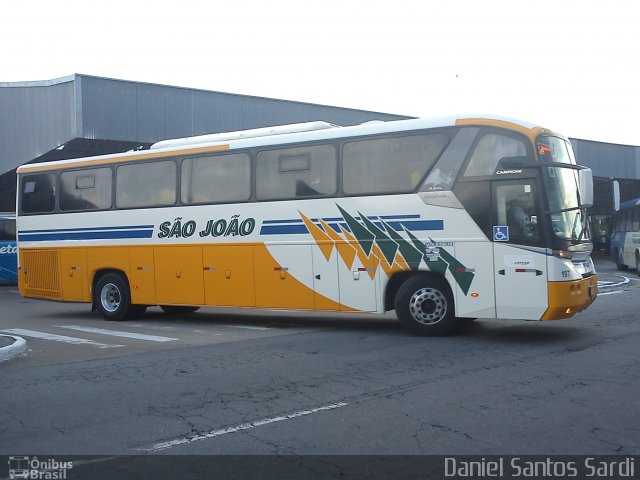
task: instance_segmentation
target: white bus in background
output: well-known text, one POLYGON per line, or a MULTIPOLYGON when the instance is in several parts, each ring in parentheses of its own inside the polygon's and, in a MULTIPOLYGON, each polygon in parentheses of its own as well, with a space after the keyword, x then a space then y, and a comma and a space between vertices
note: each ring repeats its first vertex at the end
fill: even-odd
POLYGON ((612 218, 612 229, 610 245, 610 249, 611 259, 616 263, 618 270, 626 270, 630 268, 636 269, 637 274, 640 275, 640 199, 634 199, 622 203, 612 218))
POLYGON ((0 285, 5 284, 15 284, 17 281, 17 255, 16 232, 16 224, 15 213, 0 213, 0 285))
POLYGON ((348 127, 315 122, 163 141, 148 150, 23 166, 18 169, 18 202, 19 288, 24 297, 91 303, 106 319, 117 320, 142 315, 148 306, 159 305, 167 312, 192 312, 202 306, 382 313, 393 309, 404 326, 417 334, 440 335, 450 333, 463 318, 493 318, 543 320, 567 318, 588 307, 597 295, 586 211, 593 197, 590 170, 576 165, 570 142, 565 137, 523 121, 480 116, 378 122, 348 127))

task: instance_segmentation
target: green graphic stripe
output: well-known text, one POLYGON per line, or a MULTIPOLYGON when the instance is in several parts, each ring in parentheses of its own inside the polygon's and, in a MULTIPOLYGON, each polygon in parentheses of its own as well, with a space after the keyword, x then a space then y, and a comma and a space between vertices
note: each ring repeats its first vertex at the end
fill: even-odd
POLYGON ((369 257, 372 249, 375 238, 376 237, 338 205, 337 206, 342 214, 347 224, 356 238, 356 239, 365 253, 366 256, 369 257))
POLYGON ((376 243, 379 247, 389 265, 393 265, 394 260, 398 249, 398 244, 377 227, 364 215, 360 212, 358 212, 361 218, 370 232, 374 234, 376 243))

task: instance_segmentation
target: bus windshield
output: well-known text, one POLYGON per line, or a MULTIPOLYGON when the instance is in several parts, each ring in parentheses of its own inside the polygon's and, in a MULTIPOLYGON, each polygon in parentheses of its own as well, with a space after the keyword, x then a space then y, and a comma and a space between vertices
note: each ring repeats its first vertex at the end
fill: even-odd
POLYGON ((548 162, 559 163, 576 164, 576 162, 572 147, 570 143, 563 139, 558 137, 545 135, 538 138, 538 152, 540 160, 548 162))
POLYGON ((580 207, 580 202, 578 176, 578 171, 572 168, 556 167, 546 167, 545 172, 545 181, 548 192, 548 206, 554 234, 561 239, 576 242, 589 239, 586 210, 580 207))

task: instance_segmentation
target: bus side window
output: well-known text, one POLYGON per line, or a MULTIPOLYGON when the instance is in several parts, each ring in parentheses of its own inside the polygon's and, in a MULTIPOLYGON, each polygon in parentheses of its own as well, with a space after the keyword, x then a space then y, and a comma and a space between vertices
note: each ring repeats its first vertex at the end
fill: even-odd
POLYGON ((519 139, 509 136, 491 133, 483 136, 478 143, 466 168, 464 174, 465 177, 481 176, 493 175, 499 166, 499 160, 512 157, 523 159, 527 158, 527 150, 524 143, 519 139))
POLYGON ((176 181, 177 175, 175 161, 162 161, 120 165, 116 171, 116 207, 121 208, 138 208, 173 205, 176 201, 176 181))
POLYGON ((46 213, 53 212, 55 208, 55 174, 37 174, 25 176, 22 180, 22 188, 21 209, 23 213, 46 213))
POLYGON ((396 137, 368 139, 348 142, 344 144, 342 153, 343 157, 342 169, 343 177, 343 190, 348 195, 392 193, 407 193, 413 191, 424 177, 430 172, 436 161, 446 147, 450 139, 445 133, 430 133, 419 135, 411 135, 396 137))
POLYGON ((238 153, 189 158, 183 160, 181 170, 181 199, 184 204, 235 202, 249 200, 251 193, 251 175, 250 156, 245 153, 238 153))
POLYGON ((107 209, 111 206, 112 176, 112 172, 110 168, 101 168, 84 170, 64 172, 61 175, 60 209, 63 211, 107 209))
POLYGON ((256 157, 256 196, 258 200, 269 200, 288 199, 318 196, 330 196, 335 194, 337 190, 337 151, 333 145, 312 145, 308 146, 259 151, 256 157))

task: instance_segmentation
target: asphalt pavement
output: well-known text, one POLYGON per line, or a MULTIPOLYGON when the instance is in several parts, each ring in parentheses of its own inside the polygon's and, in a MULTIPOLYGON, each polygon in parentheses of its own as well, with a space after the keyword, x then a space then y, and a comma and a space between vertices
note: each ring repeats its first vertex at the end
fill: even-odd
MULTIPOLYGON (((598 273, 598 285, 600 293, 610 292, 622 289, 630 283, 630 278, 637 274, 635 271, 621 272, 617 270, 614 263, 610 260, 605 252, 595 252, 593 256, 596 269, 598 273)), ((27 350, 27 341, 23 338, 17 335, 12 335, 0 334, 0 363, 22 355, 27 350)))

